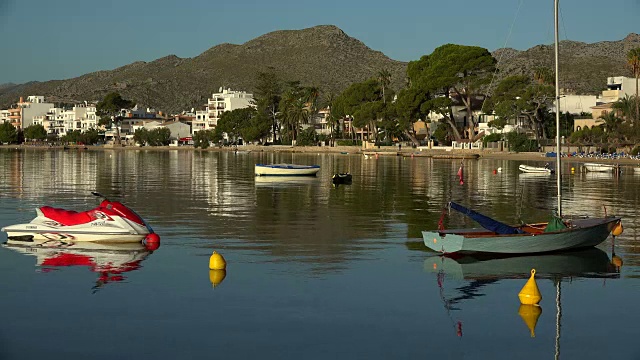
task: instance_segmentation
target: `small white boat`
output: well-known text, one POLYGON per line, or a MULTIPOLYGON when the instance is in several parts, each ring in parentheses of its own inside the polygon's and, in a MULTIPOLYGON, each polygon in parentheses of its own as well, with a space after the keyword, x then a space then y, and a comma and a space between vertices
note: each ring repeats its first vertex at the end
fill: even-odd
POLYGON ((521 164, 518 169, 524 173, 549 174, 550 174, 554 173, 553 169, 551 169, 548 165, 548 164, 543 167, 538 167, 521 164))
POLYGON ((255 164, 255 175, 258 176, 315 176, 320 169, 320 165, 307 165, 285 164, 273 164, 269 165, 265 164, 255 164))
POLYGON ((584 166, 587 171, 592 172, 612 172, 619 171, 620 169, 618 164, 613 164, 591 163, 585 163, 584 166))

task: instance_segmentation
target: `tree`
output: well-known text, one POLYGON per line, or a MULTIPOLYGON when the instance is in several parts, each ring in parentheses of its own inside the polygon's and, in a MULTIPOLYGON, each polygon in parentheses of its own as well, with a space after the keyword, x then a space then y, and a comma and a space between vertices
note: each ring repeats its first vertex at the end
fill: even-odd
POLYGON ((46 139, 47 135, 47 133, 43 125, 37 124, 35 125, 31 125, 24 129, 24 133, 25 139, 36 140, 42 140, 46 139))
POLYGON ((170 142, 171 130, 165 127, 158 127, 148 132, 147 141, 150 146, 168 146, 170 142))
POLYGON ((383 102, 386 102, 385 91, 386 88, 390 85, 391 81, 391 76, 392 76, 388 69, 384 68, 379 71, 377 75, 377 79, 381 86, 382 90, 382 94, 383 102))
POLYGON ((352 84, 339 95, 334 102, 334 106, 332 112, 339 118, 353 117, 353 127, 363 127, 374 124, 370 130, 376 132, 375 127, 375 123, 382 111, 383 107, 381 89, 377 80, 372 78, 363 82, 352 84))
POLYGON ((265 138, 270 133, 270 124, 260 121, 258 117, 258 113, 256 109, 252 107, 248 107, 226 112, 223 113, 218 122, 215 132, 221 136, 224 132, 234 143, 239 137, 247 141, 256 141, 265 138))
POLYGON ((120 144, 121 142, 119 130, 119 123, 121 119, 120 112, 123 109, 128 109, 134 106, 134 102, 122 98, 119 93, 113 92, 106 95, 105 98, 96 105, 97 114, 101 117, 100 122, 102 124, 107 123, 110 125, 114 120, 116 123, 116 144, 120 144))
POLYGON ((630 95, 625 95, 625 97, 618 100, 612 105, 612 109, 618 113, 622 117, 626 120, 633 121, 635 115, 635 111, 637 103, 637 98, 628 96, 630 95))
MULTIPOLYGON (((496 61, 488 50, 480 47, 451 44, 446 44, 435 49, 431 55, 422 57, 417 63, 410 62, 411 70, 408 66, 407 74, 411 79, 411 84, 431 94, 441 94, 448 98, 451 93, 457 95, 466 107, 468 122, 468 138, 474 138, 477 121, 473 116, 472 100, 488 85, 495 69, 496 61)), ((445 118, 454 131, 456 138, 461 138, 454 123, 453 112, 449 111, 449 116, 445 118)), ((437 108, 442 105, 437 99, 433 99, 437 108)), ((451 103, 448 103, 449 110, 451 110, 451 103)), ((443 109, 438 109, 441 114, 443 109)))
POLYGON ((212 130, 201 130, 194 133, 193 136, 194 147, 197 148, 207 149, 209 147, 210 143, 214 138, 214 134, 212 130))
POLYGON ((428 111, 423 111, 422 105, 427 103, 430 97, 429 93, 421 90, 414 86, 410 86, 408 89, 404 89, 399 92, 397 100, 395 104, 396 117, 398 125, 398 129, 416 145, 419 145, 413 124, 418 120, 425 119, 428 115, 428 111))
POLYGON ((135 130, 133 137, 134 142, 143 146, 148 142, 149 134, 147 133, 149 133, 148 129, 144 128, 139 128, 135 130))
POLYGON ((606 130, 608 133, 612 133, 616 132, 622 121, 616 114, 615 112, 611 111, 612 112, 607 112, 601 115, 599 118, 605 121, 604 126, 606 130))
POLYGON ((535 131, 536 139, 547 138, 546 124, 550 118, 548 115, 549 109, 553 104, 555 96, 555 90, 554 86, 543 83, 542 84, 528 76, 519 75, 505 78, 499 83, 494 92, 494 96, 487 102, 486 107, 489 111, 494 111, 499 118, 516 120, 520 117, 525 117, 530 125, 535 131))
POLYGON ((633 75, 636 79, 636 90, 635 99, 636 111, 635 122, 640 121, 640 104, 638 90, 638 83, 640 76, 640 48, 636 48, 629 51, 627 55, 627 62, 631 70, 633 75))
POLYGON ((286 125, 286 133, 290 140, 295 144, 297 134, 302 123, 308 122, 309 118, 309 107, 307 106, 309 97, 308 90, 300 85, 299 81, 292 81, 287 84, 287 89, 282 96, 279 107, 281 111, 281 119, 284 125, 286 125))
POLYGON ((282 88, 281 83, 274 71, 274 69, 270 67, 267 72, 259 72, 257 75, 257 80, 255 96, 254 100, 257 108, 257 117, 256 121, 269 123, 273 133, 273 141, 276 142, 279 130, 278 115, 280 110, 279 109, 282 93, 282 88))
POLYGON ((10 143, 8 144, 16 143, 18 140, 18 134, 16 129, 11 123, 7 122, 3 122, 1 123, 0 124, 0 143, 10 143))

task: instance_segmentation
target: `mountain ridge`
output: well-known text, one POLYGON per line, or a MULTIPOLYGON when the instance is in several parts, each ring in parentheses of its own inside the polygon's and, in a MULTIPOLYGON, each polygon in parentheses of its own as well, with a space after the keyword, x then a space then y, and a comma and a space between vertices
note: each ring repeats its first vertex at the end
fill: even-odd
MULTIPOLYGON (((272 69, 284 81, 299 80, 304 86, 318 86, 322 91, 337 94, 351 84, 376 76, 381 69, 388 69, 392 75, 391 87, 397 90, 404 87, 407 63, 389 58, 382 52, 369 48, 361 41, 349 36, 341 29, 333 25, 319 25, 301 30, 278 30, 261 35, 240 45, 227 43, 216 44, 193 58, 181 58, 172 54, 148 62, 138 61, 110 70, 102 70, 63 80, 0 85, 0 108, 6 108, 17 101, 20 96, 43 95, 51 102, 76 103, 74 102, 101 100, 108 92, 119 91, 122 96, 139 104, 172 113, 192 108, 201 108, 214 91, 222 87, 255 92, 256 73, 272 69)), ((560 63, 561 87, 577 93, 595 93, 606 87, 606 78, 612 76, 630 76, 630 70, 625 67, 627 51, 640 45, 640 35, 632 33, 621 40, 589 43, 566 40, 560 43, 560 63)), ((496 49, 492 53, 499 61, 495 82, 509 75, 528 74, 532 69, 540 66, 553 67, 553 45, 538 45, 526 50, 507 48, 496 49)))

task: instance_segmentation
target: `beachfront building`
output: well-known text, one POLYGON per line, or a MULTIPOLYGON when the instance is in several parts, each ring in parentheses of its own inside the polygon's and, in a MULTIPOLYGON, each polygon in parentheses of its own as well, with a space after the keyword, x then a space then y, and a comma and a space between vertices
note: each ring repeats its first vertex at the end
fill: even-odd
POLYGON ((616 77, 607 77, 607 90, 604 90, 599 100, 602 103, 606 103, 615 102, 628 96, 635 96, 636 83, 636 79, 631 77, 618 76, 616 77))
POLYGON ((225 89, 221 87, 218 93, 213 93, 211 98, 209 98, 206 108, 205 107, 206 114, 200 111, 196 112, 196 118, 193 123, 192 130, 194 132, 213 129, 217 126, 218 121, 224 112, 254 106, 253 101, 253 95, 244 91, 234 91, 229 88, 225 89))
POLYGON ((86 102, 76 105, 70 109, 66 108, 50 108, 46 114, 34 117, 32 125, 42 125, 49 134, 60 136, 64 136, 71 131, 79 131, 84 132, 90 129, 97 129, 98 117, 96 113, 96 105, 86 102))
MULTIPOLYGON (((562 95, 560 98, 560 113, 568 113, 576 115, 580 115, 582 113, 592 113, 591 108, 597 105, 597 95, 562 95)), ((551 109, 551 111, 555 112, 555 104, 551 109)))
POLYGON ((51 109, 55 107, 54 104, 45 102, 44 96, 28 96, 25 102, 21 96, 17 107, 18 111, 15 109, 8 109, 14 113, 9 115, 14 121, 11 122, 18 128, 25 128, 34 125, 34 119, 39 118, 47 114, 51 109), (19 115, 19 119, 15 117, 19 115))

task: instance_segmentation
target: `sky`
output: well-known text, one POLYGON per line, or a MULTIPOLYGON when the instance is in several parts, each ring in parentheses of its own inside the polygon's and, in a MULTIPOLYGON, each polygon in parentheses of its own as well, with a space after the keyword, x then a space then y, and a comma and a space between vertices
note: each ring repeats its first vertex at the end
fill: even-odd
MULTIPOLYGON (((318 25, 334 25, 374 50, 380 51, 392 59, 403 61, 415 60, 446 43, 481 46, 492 51, 505 46, 523 50, 539 44, 553 43, 553 0, 400 0, 392 1, 370 0, 251 0, 229 1, 201 0, 113 0, 109 1, 81 0, 0 0, 0 84, 66 79, 101 70, 110 70, 137 61, 150 61, 172 54, 183 58, 196 56, 214 46, 223 43, 241 44, 271 31, 302 29, 318 25)), ((631 32, 640 33, 640 0, 561 0, 560 38, 590 43, 621 40, 631 32)))

